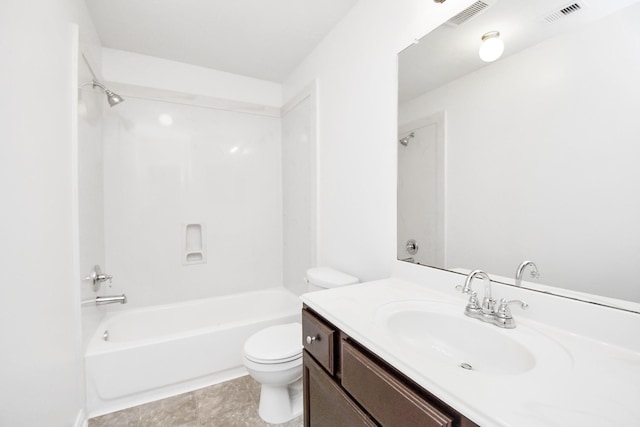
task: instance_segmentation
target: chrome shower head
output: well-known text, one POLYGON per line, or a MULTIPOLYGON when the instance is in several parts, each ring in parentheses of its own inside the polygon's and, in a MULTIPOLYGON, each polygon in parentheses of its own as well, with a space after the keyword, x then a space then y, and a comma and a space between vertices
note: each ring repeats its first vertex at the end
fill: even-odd
POLYGON ((415 137, 415 132, 411 132, 411 133, 403 138, 399 139, 399 143, 404 146, 408 146, 408 144, 409 140, 415 137))
POLYGON ((124 98, 123 98, 119 95, 105 88, 105 92, 107 96, 107 100, 110 106, 112 107, 124 101, 124 98))
POLYGON ((108 89, 105 86, 94 79, 94 80, 84 83, 80 86, 81 88, 89 84, 91 84, 93 88, 97 87, 103 90, 107 96, 107 100, 110 106, 112 107, 121 103, 124 101, 124 98, 108 89))

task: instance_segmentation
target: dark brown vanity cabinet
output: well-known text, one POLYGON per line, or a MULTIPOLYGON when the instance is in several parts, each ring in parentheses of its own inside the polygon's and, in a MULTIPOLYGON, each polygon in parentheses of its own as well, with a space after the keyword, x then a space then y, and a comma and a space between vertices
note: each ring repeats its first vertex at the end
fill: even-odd
POLYGON ((477 425, 407 378, 385 362, 369 352, 362 346, 305 306, 302 314, 303 338, 304 426, 309 427, 368 426, 409 427, 472 427, 477 425))

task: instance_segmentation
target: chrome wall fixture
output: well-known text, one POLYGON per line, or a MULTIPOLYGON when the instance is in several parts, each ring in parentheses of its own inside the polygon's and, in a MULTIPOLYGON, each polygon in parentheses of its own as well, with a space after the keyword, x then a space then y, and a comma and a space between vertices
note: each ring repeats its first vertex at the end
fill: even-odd
POLYGON ((108 89, 101 83, 94 79, 94 80, 83 83, 80 87, 81 88, 90 84, 91 84, 94 89, 97 87, 103 90, 107 96, 107 100, 110 106, 112 107, 119 104, 124 101, 124 98, 108 89))
POLYGON ((127 298, 125 294, 120 294, 122 295, 110 296, 99 296, 94 299, 96 305, 100 305, 116 303, 125 304, 127 303, 127 298))
POLYGON ((118 303, 121 304, 125 304, 128 302, 127 298, 125 294, 121 294, 121 295, 99 296, 95 298, 84 300, 81 303, 81 305, 97 305, 95 306, 118 303))
POLYGON ((406 242, 406 243, 405 247, 408 254, 413 255, 417 254, 419 247, 415 239, 411 239, 406 242))
POLYGON ((99 82, 97 77, 87 58, 84 54, 80 54, 82 58, 93 78, 91 81, 84 82, 79 87, 82 88, 90 84, 91 84, 93 89, 98 88, 104 91, 107 96, 107 100, 110 106, 112 107, 121 103, 124 101, 124 98, 108 89, 103 84, 99 82))
POLYGON ((404 146, 408 146, 408 144, 409 140, 415 137, 415 132, 411 132, 411 133, 403 138, 399 139, 399 143, 404 146))
POLYGON ((103 274, 99 265, 95 265, 93 269, 90 273, 84 280, 91 282, 94 292, 97 292, 100 288, 101 284, 106 281, 112 282, 113 276, 108 274, 103 274))

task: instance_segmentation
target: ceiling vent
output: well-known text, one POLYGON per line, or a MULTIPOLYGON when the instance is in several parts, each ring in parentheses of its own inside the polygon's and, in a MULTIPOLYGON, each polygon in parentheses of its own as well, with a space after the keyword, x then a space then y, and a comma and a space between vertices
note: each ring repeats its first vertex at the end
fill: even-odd
POLYGON ((585 8, 585 4, 581 1, 577 1, 566 5, 563 7, 550 13, 544 17, 544 20, 549 23, 554 22, 561 19, 573 14, 577 13, 585 8))
POLYGON ((496 2, 496 0, 478 0, 467 8, 447 21, 446 24, 453 27, 457 27, 486 10, 488 8, 496 2))

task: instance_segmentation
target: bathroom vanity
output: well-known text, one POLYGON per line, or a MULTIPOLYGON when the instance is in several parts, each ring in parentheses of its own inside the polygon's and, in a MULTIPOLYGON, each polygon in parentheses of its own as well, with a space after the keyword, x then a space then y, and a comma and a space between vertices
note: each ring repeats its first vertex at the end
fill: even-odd
POLYGON ((303 359, 304 402, 305 426, 398 426, 469 427, 477 425, 443 402, 371 352, 305 305, 302 313, 304 354, 303 359))
POLYGON ((637 425, 640 414, 640 325, 637 314, 494 284, 494 295, 510 299, 527 299, 530 307, 526 312, 514 308, 515 329, 505 329, 465 316, 464 310, 468 297, 455 290, 455 286, 464 283, 464 276, 414 266, 420 278, 398 277, 303 295, 303 318, 305 426, 480 426, 484 427, 603 426, 637 425))

